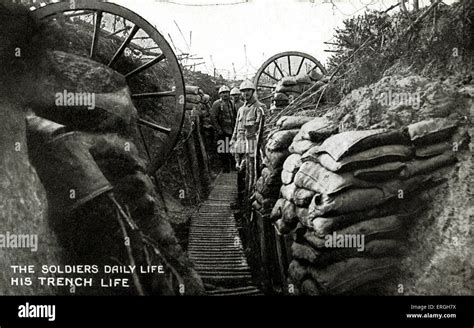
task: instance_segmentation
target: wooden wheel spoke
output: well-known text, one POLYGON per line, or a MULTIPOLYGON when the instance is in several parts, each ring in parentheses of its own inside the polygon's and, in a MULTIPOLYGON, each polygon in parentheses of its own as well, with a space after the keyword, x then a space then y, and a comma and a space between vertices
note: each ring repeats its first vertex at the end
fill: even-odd
POLYGON ((144 99, 155 98, 172 97, 176 96, 176 92, 174 91, 162 91, 158 92, 152 92, 148 93, 132 94, 131 97, 133 99, 144 99))
POLYGON ((285 76, 283 73, 276 60, 272 62, 274 63, 274 64, 277 69, 281 75, 282 77, 286 77, 285 76))
POLYGON ((313 71, 318 68, 320 68, 316 65, 312 67, 308 72, 309 73, 313 71))
POLYGON ((263 84, 259 84, 258 87, 261 88, 271 89, 275 89, 275 86, 267 85, 263 84))
POLYGON ((125 75, 125 78, 130 78, 136 75, 154 65, 165 59, 165 55, 164 54, 160 54, 160 55, 150 61, 146 63, 134 70, 130 72, 125 75))
POLYGON ((135 25, 132 30, 127 37, 113 56, 108 65, 110 67, 114 64, 123 53, 134 37, 136 35, 140 28, 136 25, 135 25))
MULTIPOLYGON (((66 12, 62 13, 63 16, 67 18, 71 18, 79 16, 86 16, 94 13, 94 11, 86 10, 85 10, 78 12, 74 12, 71 14, 70 14, 66 12)), ((60 14, 59 12, 58 14, 60 14)))
MULTIPOLYGON (((145 89, 140 85, 133 85, 134 94, 130 96, 135 99, 156 99, 168 97, 172 100, 176 100, 179 105, 170 107, 172 117, 177 119, 160 125, 160 119, 149 117, 140 118, 137 122, 139 129, 150 129, 147 138, 159 138, 159 142, 163 142, 162 152, 158 156, 150 152, 150 146, 147 153, 152 157, 146 171, 151 175, 164 164, 166 159, 173 150, 177 143, 185 120, 184 96, 185 92, 185 84, 181 66, 175 53, 169 43, 158 30, 138 14, 120 5, 107 1, 98 1, 82 0, 80 1, 55 1, 46 5, 39 6, 32 10, 32 17, 50 24, 67 23, 78 25, 79 29, 90 29, 90 38, 85 45, 76 39, 79 54, 98 62, 103 63, 98 57, 108 51, 102 51, 101 46, 105 43, 114 48, 104 60, 106 65, 117 72, 123 74, 130 86, 134 83, 131 79, 145 70, 166 69, 173 81, 171 83, 176 87, 174 91, 165 90, 158 92, 147 92, 147 90, 161 90, 157 87, 162 83, 155 74, 150 74, 150 84, 156 86, 154 89, 145 89), (124 68, 120 71, 121 62, 126 52, 130 48, 137 49, 146 59, 140 59, 134 56, 130 60, 136 64, 131 68, 124 68), (146 41, 153 41, 153 44, 149 43, 142 47, 134 42, 142 39, 146 41), (109 15, 114 16, 113 27, 113 33, 109 29, 109 15), (143 36, 137 36, 140 31, 144 32, 143 36), (79 16, 78 20, 73 18, 79 16)), ((141 113, 144 108, 138 108, 148 104, 137 101, 137 111, 141 113)), ((77 53, 74 47, 72 52, 77 53)), ((144 140, 145 145, 148 140, 144 140)))
POLYGON ((139 118, 138 120, 138 124, 144 126, 148 127, 156 131, 167 134, 168 136, 171 132, 171 129, 166 127, 164 127, 152 122, 139 118))
POLYGON ((301 61, 298 67, 298 69, 296 75, 299 75, 300 72, 302 67, 305 60, 304 56, 303 58, 302 56, 301 61))
POLYGON ((95 17, 94 31, 90 53, 89 57, 92 58, 93 58, 97 47, 99 35, 101 27, 102 18, 103 16, 103 12, 101 11, 97 11, 95 17))
POLYGON ((268 73, 264 71, 265 72, 261 72, 266 75, 272 79, 278 82, 279 80, 273 76, 268 73))
POLYGON ((287 56, 288 64, 289 72, 289 76, 292 76, 291 69, 291 56, 287 56))

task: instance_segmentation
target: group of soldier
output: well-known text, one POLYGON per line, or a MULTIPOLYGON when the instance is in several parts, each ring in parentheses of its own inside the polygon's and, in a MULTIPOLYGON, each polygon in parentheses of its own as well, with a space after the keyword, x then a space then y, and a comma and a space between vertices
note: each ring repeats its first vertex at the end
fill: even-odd
POLYGON ((206 138, 213 134, 214 145, 208 145, 215 149, 220 159, 221 164, 225 173, 232 171, 234 167, 237 172, 238 180, 238 201, 231 206, 235 208, 241 208, 245 205, 243 202, 251 193, 256 180, 257 162, 258 158, 259 146, 265 118, 266 106, 258 101, 255 86, 252 81, 246 80, 241 83, 239 88, 235 87, 231 89, 227 86, 221 86, 218 92, 219 98, 212 105, 209 111, 209 118, 203 122, 204 133, 207 134, 206 138))

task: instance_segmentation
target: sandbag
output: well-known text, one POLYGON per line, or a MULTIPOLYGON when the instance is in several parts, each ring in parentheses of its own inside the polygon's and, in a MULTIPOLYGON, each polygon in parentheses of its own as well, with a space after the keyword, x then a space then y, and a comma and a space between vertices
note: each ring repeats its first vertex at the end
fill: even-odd
POLYGON ((297 81, 295 77, 293 76, 286 76, 288 77, 283 77, 280 81, 280 83, 284 86, 293 86, 297 84, 297 81))
POLYGON ((405 168, 401 171, 400 176, 405 179, 421 174, 430 173, 439 168, 456 163, 457 159, 454 153, 450 151, 437 156, 422 160, 414 160, 407 163, 405 168))
POLYGON ((267 187, 272 188, 276 185, 279 191, 279 189, 281 185, 281 173, 283 169, 284 168, 269 169, 271 168, 266 167, 262 169, 261 176, 264 180, 264 183, 267 187))
POLYGON ((294 242, 292 245, 292 253, 293 257, 299 260, 303 260, 319 266, 327 265, 347 259, 356 257, 371 258, 388 257, 386 256, 395 257, 401 255, 405 250, 400 241, 391 239, 382 239, 380 240, 372 240, 364 245, 364 250, 360 252, 355 248, 341 248, 317 250, 308 245, 294 242))
POLYGON ((284 93, 288 95, 293 94, 301 94, 301 88, 299 85, 285 86, 279 83, 276 85, 275 92, 278 93, 284 93))
POLYGON ((295 175, 295 173, 289 172, 285 170, 283 170, 281 176, 281 180, 283 184, 287 185, 292 183, 295 175))
POLYGON ((423 121, 412 124, 407 127, 408 134, 415 145, 423 145, 435 143, 445 141, 449 139, 455 131, 457 127, 457 122, 446 118, 437 118, 423 121))
POLYGON ((420 212, 426 208, 426 201, 420 198, 423 197, 415 197, 407 201, 403 199, 394 199, 377 207, 362 211, 348 213, 335 216, 318 217, 314 218, 309 216, 308 212, 297 213, 301 223, 305 226, 311 228, 316 236, 323 236, 362 221, 396 215, 398 219, 407 222, 411 219, 417 218, 420 212), (299 214, 307 216, 301 218, 299 214))
MULTIPOLYGON (((273 98, 274 101, 284 101, 288 102, 288 96, 286 94, 282 93, 276 93, 273 98)), ((277 125, 278 127, 278 124, 277 125)))
POLYGON ((448 151, 452 151, 454 145, 448 142, 442 142, 440 143, 433 144, 417 147, 415 150, 415 157, 422 158, 431 157, 436 156, 448 151))
POLYGON ((295 227, 298 222, 298 218, 297 218, 295 210, 295 205, 291 202, 289 201, 285 201, 282 207, 282 215, 281 219, 290 226, 295 227))
MULTIPOLYGON (((372 240, 377 239, 397 239, 404 231, 404 221, 396 216, 389 216, 387 217, 372 219, 360 222, 349 226, 343 229, 335 231, 331 234, 323 236, 320 236, 312 231, 307 231, 304 236, 304 237, 313 248, 323 249, 327 248, 331 249, 336 245, 327 245, 328 238, 331 237, 336 236, 335 242, 337 242, 337 236, 349 237, 362 236, 364 237, 364 242, 367 243, 372 240)), ((345 244, 340 246, 344 248, 345 244)))
POLYGON ((320 153, 318 146, 310 149, 302 156, 301 160, 304 162, 309 161, 318 162, 327 169, 334 172, 342 172, 351 171, 383 164, 388 162, 407 161, 413 157, 413 148, 405 145, 388 145, 367 150, 344 158, 336 162, 328 153, 320 153))
POLYGON ((400 176, 400 172, 406 167, 406 164, 401 162, 389 162, 391 163, 386 163, 366 168, 359 169, 354 172, 354 177, 362 180, 371 181, 382 181, 390 179, 398 178, 400 176))
POLYGON ((289 150, 291 153, 298 154, 303 154, 309 150, 310 149, 316 147, 314 146, 318 146, 318 144, 308 140, 295 141, 295 139, 291 145, 290 144, 289 150))
POLYGON ((300 73, 300 74, 296 76, 296 80, 297 84, 312 84, 313 82, 309 76, 308 75, 304 73, 300 73))
POLYGON ((321 251, 317 250, 316 249, 306 245, 297 242, 293 242, 291 248, 293 258, 300 260, 303 260, 312 263, 316 262, 316 260, 320 255, 321 251))
POLYGON ((307 207, 311 202, 311 201, 315 194, 315 192, 311 190, 309 190, 302 188, 296 188, 296 189, 293 196, 293 202, 298 206, 303 207, 307 207))
POLYGON ((283 165, 283 169, 291 173, 296 173, 299 169, 302 164, 301 157, 301 155, 297 154, 292 154, 288 156, 283 165))
POLYGON ((273 169, 280 168, 282 168, 283 164, 285 160, 289 155, 290 154, 288 150, 277 151, 273 151, 268 149, 266 149, 265 153, 267 161, 269 167, 273 169))
POLYGON ((295 210, 296 215, 303 226, 310 227, 312 223, 313 217, 312 218, 309 214, 309 209, 306 207, 299 207, 297 206, 295 210))
POLYGON ((281 218, 282 214, 282 208, 286 201, 285 199, 281 198, 277 200, 272 210, 270 217, 273 221, 277 221, 276 220, 281 218))
MULTIPOLYGON (((338 262, 325 267, 319 268, 310 267, 306 270, 302 269, 304 273, 303 278, 306 276, 308 271, 322 289, 323 294, 338 295, 347 293, 353 290, 368 284, 374 283, 382 280, 395 271, 398 259, 389 257, 384 257, 375 259, 365 258, 353 258, 338 262)), ((299 270, 301 267, 297 267, 299 270)))
POLYGON ((339 214, 365 210, 375 207, 399 195, 402 190, 404 196, 429 181, 430 177, 420 176, 416 176, 406 180, 394 180, 381 184, 378 188, 349 189, 333 195, 321 194, 316 194, 309 207, 309 214, 315 217, 320 216, 324 216, 330 213, 339 214))
POLYGON ((320 164, 308 161, 303 163, 295 177, 294 181, 296 186, 300 188, 304 188, 318 193, 322 193, 330 195, 353 187, 365 188, 377 186, 377 183, 373 183, 355 178, 353 174, 349 172, 339 174, 329 171, 320 164))
POLYGON ((289 100, 275 100, 274 103, 275 106, 270 108, 271 112, 273 111, 271 110, 280 110, 289 105, 289 100))
POLYGON ((265 198, 276 198, 279 194, 280 188, 280 184, 273 185, 271 184, 265 184, 265 179, 261 176, 257 181, 255 185, 255 189, 265 198))
POLYGON ((319 148, 319 153, 327 153, 336 161, 353 154, 377 147, 388 145, 411 145, 411 141, 407 134, 397 130, 376 129, 377 130, 346 131, 332 136, 326 139, 319 148))
POLYGON ((321 74, 315 70, 311 70, 309 74, 310 79, 314 81, 318 81, 322 79, 325 76, 321 74))
POLYGON ((254 201, 252 204, 252 206, 255 210, 260 211, 262 207, 260 203, 258 201, 254 201))
POLYGON ((295 136, 295 135, 300 131, 295 129, 293 130, 289 130, 277 131, 272 134, 269 139, 266 145, 267 150, 276 151, 286 149, 290 146, 295 136))
POLYGON ((186 94, 186 101, 193 104, 199 104, 201 101, 201 96, 192 94, 186 94))
POLYGON ((293 199, 294 194, 296 190, 296 185, 293 183, 292 183, 288 185, 282 185, 280 192, 283 198, 284 198, 287 200, 292 201, 293 199))
POLYGON ((301 141, 306 140, 303 138, 303 134, 300 128, 300 132, 294 137, 293 142, 301 141))
POLYGON ((261 177, 256 181, 255 186, 255 190, 260 193, 262 193, 262 191, 264 187, 264 181, 263 177, 261 177))
POLYGON ((292 223, 282 220, 284 219, 279 219, 274 224, 279 233, 285 235, 285 234, 289 234, 296 226, 297 222, 292 223))
POLYGON ((264 184, 262 189, 260 192, 264 198, 272 198, 274 199, 278 198, 280 190, 280 185, 268 185, 264 184))
POLYGON ((302 295, 313 296, 320 296, 321 294, 316 282, 312 279, 305 279, 301 284, 300 288, 300 292, 302 295))
POLYGON ((199 87, 195 86, 191 86, 187 85, 185 87, 185 93, 187 94, 191 94, 198 95, 199 93, 199 87))
POLYGON ((304 124, 301 128, 301 135, 303 139, 308 140, 315 142, 320 142, 337 132, 337 126, 332 121, 325 117, 318 117, 304 124))
POLYGON ((257 193, 256 191, 253 195, 253 199, 254 199, 260 203, 261 204, 263 203, 264 199, 265 199, 261 193, 257 191, 257 193))
POLYGON ((270 213, 272 210, 277 200, 276 197, 279 196, 278 195, 273 198, 265 198, 263 202, 261 204, 261 211, 264 213, 270 213))
POLYGON ((313 119, 313 117, 301 116, 283 116, 277 121, 276 126, 281 130, 285 130, 298 129, 303 125, 313 119))
POLYGON ((289 275, 291 278, 292 282, 293 282, 297 285, 299 285, 302 281, 304 279, 310 276, 310 272, 308 270, 308 266, 303 263, 300 261, 293 259, 290 264, 288 270, 289 275))

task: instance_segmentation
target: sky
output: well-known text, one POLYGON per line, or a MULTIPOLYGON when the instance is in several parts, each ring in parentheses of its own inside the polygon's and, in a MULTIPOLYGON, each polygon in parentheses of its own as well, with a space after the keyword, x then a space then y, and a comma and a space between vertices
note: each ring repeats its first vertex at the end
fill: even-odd
MULTIPOLYGON (((226 78, 233 77, 233 64, 240 78, 252 77, 265 60, 279 52, 288 51, 302 51, 315 57, 324 64, 331 54, 323 50, 331 48, 323 42, 332 40, 335 28, 342 25, 344 19, 361 14, 368 8, 375 9, 385 9, 396 3, 398 0, 333 0, 331 4, 329 0, 154 0, 111 0, 114 2, 135 11, 157 28, 166 39, 170 42, 169 34, 179 51, 193 54, 204 59, 195 62, 205 62, 205 64, 198 66, 199 70, 212 74, 214 67, 226 78)), ((420 0, 422 5, 429 4, 429 0, 420 0)))

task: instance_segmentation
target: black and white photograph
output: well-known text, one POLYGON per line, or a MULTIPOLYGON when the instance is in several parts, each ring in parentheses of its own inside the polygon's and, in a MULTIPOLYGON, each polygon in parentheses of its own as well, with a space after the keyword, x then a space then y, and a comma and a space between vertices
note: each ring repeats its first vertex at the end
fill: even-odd
MULTIPOLYGON (((286 303, 305 301, 309 310, 299 310, 311 317, 311 302, 356 302, 403 302, 394 318, 413 324, 436 322, 452 328, 469 307, 454 302, 471 302, 474 295, 473 184, 472 149, 474 102, 474 0, 0 0, 0 301, 12 305, 9 315, 25 325, 54 324, 68 328, 59 303, 76 300, 90 307, 113 300, 143 299, 147 302, 183 298, 196 305, 214 296, 245 303, 249 296, 262 297, 256 304, 263 304, 276 297, 286 303)), ((12 327, 2 317, 10 307, 0 310, 0 328, 12 327)), ((472 311, 467 319, 473 327, 472 311)))

